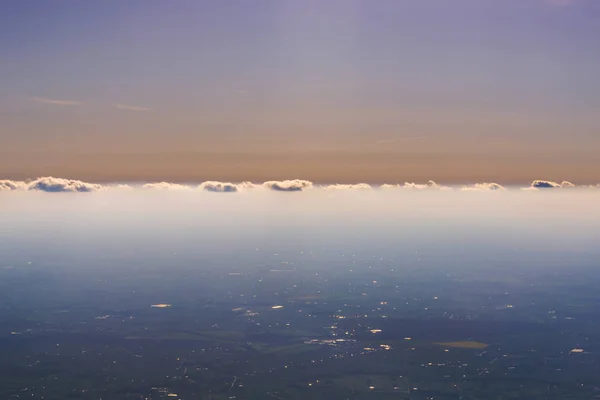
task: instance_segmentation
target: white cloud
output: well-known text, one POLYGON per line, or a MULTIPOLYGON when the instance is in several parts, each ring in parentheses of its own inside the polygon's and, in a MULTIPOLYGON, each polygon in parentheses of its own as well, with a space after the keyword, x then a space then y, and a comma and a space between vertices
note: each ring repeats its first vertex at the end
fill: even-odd
POLYGON ((479 183, 469 186, 465 186, 460 190, 465 191, 505 191, 506 189, 505 187, 499 184, 495 183, 479 183))
POLYGON ((531 187, 534 188, 560 188, 561 186, 560 184, 552 181, 538 180, 536 180, 532 182, 531 187))
POLYGON ((304 180, 294 179, 295 180, 273 181, 268 181, 263 183, 263 187, 276 191, 285 191, 287 192, 292 191, 302 191, 310 188, 314 185, 312 182, 304 180))
POLYGON ((320 186, 324 189, 327 190, 346 190, 367 189, 372 189, 371 185, 364 183, 359 183, 357 184, 334 184, 320 186))
POLYGON ((548 189, 569 188, 573 188, 576 186, 570 182, 566 181, 559 183, 551 181, 543 180, 535 180, 530 184, 530 189, 548 189))
POLYGON ((449 190, 451 190, 451 188, 449 187, 440 185, 435 182, 431 180, 424 184, 421 184, 409 182, 405 182, 403 186, 401 186, 402 188, 407 189, 416 189, 420 190, 425 189, 449 190))
POLYGON ((114 105, 117 108, 121 110, 132 111, 150 111, 150 109, 148 108, 136 106, 118 103, 114 105))
POLYGON ((126 190, 129 191, 134 190, 134 187, 131 186, 127 184, 112 184, 114 185, 105 186, 106 190, 107 189, 126 190))
POLYGON ((47 192, 92 192, 102 190, 102 185, 94 184, 81 181, 68 179, 49 177, 41 177, 27 184, 27 190, 35 190, 47 192))
POLYGON ((166 182, 162 181, 164 182, 148 183, 143 185, 144 190, 145 189, 166 190, 189 190, 193 189, 189 186, 173 183, 166 182))
POLYGON ((379 187, 382 189, 413 189, 422 190, 426 189, 447 190, 452 190, 451 187, 441 185, 431 180, 426 183, 422 183, 406 182, 403 184, 383 184, 379 187))
POLYGON ((34 97, 30 100, 37 102, 48 104, 58 105, 69 106, 77 106, 81 104, 79 101, 65 100, 53 99, 38 97, 34 97))
POLYGON ((254 187, 258 186, 250 182, 244 182, 236 184, 227 182, 210 181, 206 181, 198 186, 199 189, 211 192, 237 192, 246 189, 256 188, 254 187))
POLYGON ((27 183, 22 181, 2 180, 0 180, 0 192, 3 191, 23 190, 27 189, 27 183))
MULTIPOLYGON (((261 184, 257 184, 250 182, 243 182, 237 183, 214 181, 206 181, 196 186, 165 182, 148 183, 141 186, 133 186, 125 184, 114 184, 102 185, 76 180, 51 177, 41 177, 31 181, 0 180, 0 192, 9 191, 29 190, 49 192, 94 192, 104 190, 130 190, 143 189, 171 191, 193 191, 193 190, 224 193, 234 193, 252 189, 263 189, 276 191, 295 192, 310 189, 330 191, 335 190, 367 190, 374 188, 367 183, 315 185, 309 181, 300 179, 277 181, 268 181, 261 184)), ((587 189, 600 189, 600 184, 584 185, 577 186, 570 182, 564 181, 560 183, 543 180, 534 180, 529 187, 522 188, 522 190, 537 191, 544 189, 576 188, 587 189)), ((379 187, 383 189, 416 190, 453 190, 452 187, 440 185, 433 181, 425 183, 384 184, 379 187)), ((483 192, 492 191, 504 191, 508 189, 497 183, 487 182, 464 186, 458 190, 466 192, 473 191, 483 192)))

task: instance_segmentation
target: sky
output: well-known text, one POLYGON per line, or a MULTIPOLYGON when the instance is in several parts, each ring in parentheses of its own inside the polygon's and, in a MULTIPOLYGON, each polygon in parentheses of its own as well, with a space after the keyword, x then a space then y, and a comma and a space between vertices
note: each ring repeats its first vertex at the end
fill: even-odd
POLYGON ((0 179, 26 180, 48 175, 95 182, 138 181, 202 182, 206 180, 261 181, 299 178, 322 183, 391 183, 433 180, 444 183, 497 182, 508 185, 542 179, 588 184, 600 182, 600 45, 600 0, 343 0, 175 1, 142 0, 48 1, 3 1, 0 8, 0 179))

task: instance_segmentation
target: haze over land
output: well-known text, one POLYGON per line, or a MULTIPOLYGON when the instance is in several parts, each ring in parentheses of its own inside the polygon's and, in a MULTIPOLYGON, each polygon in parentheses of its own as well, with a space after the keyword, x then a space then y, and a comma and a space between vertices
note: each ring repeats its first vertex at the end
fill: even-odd
POLYGON ((32 398, 131 399, 263 399, 277 396, 287 400, 364 398, 383 399, 471 398, 588 399, 595 395, 600 357, 598 317, 600 190, 538 183, 539 189, 444 189, 430 184, 384 188, 349 187, 342 185, 327 188, 293 181, 287 187, 304 184, 304 190, 284 191, 284 181, 235 192, 210 192, 205 187, 158 184, 151 187, 101 187, 85 192, 63 192, 87 186, 81 182, 37 180, 29 183, 33 188, 0 192, 0 345, 1 359, 0 397, 8 399, 27 392, 32 398))

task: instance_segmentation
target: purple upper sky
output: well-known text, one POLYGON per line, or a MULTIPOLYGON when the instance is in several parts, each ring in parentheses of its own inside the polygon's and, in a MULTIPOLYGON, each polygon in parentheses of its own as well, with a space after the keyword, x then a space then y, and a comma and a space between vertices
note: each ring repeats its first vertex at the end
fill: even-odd
POLYGON ((600 0, 379 0, 167 1, 143 0, 49 1, 4 1, 0 6, 0 178, 23 178, 51 174, 83 179, 114 180, 274 179, 299 177, 320 181, 383 181, 411 179, 458 181, 489 179, 507 182, 540 178, 579 181, 600 181, 600 78, 600 0))

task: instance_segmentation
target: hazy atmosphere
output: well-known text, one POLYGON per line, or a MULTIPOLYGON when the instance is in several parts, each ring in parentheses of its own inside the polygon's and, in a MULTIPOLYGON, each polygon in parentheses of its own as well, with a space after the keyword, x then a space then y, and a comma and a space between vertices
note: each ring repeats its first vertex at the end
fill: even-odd
POLYGON ((216 183, 204 183, 202 188, 161 183, 148 186, 101 186, 88 193, 60 193, 85 184, 44 179, 27 183, 27 190, 0 191, 0 392, 3 399, 217 400, 240 399, 328 400, 535 399, 543 400, 588 399, 597 396, 600 359, 598 240, 600 236, 600 190, 538 183, 534 188, 489 189, 494 185, 448 189, 429 184, 379 188, 310 185, 306 182, 269 182, 258 186, 238 185, 236 193, 210 193, 207 189, 225 191, 216 183))

